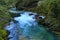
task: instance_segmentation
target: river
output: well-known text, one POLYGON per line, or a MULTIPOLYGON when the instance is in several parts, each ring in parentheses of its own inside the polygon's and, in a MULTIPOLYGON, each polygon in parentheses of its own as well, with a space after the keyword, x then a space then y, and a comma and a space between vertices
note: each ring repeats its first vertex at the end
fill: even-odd
MULTIPOLYGON (((9 37, 8 35, 9 40, 55 40, 54 35, 50 34, 52 33, 47 32, 46 28, 42 25, 38 24, 38 23, 35 18, 36 13, 32 12, 22 12, 19 17, 14 17, 13 19, 18 22, 14 23, 16 22, 12 21, 11 20, 10 25, 6 26, 6 28, 4 28, 10 32, 9 37), (31 14, 33 15, 28 15, 31 14)), ((16 13, 16 9, 14 12, 15 13, 16 13)), ((12 12, 14 11, 10 11, 12 12)), ((20 11, 19 10, 19 12, 20 12, 20 11)), ((43 16, 43 18, 44 18, 44 17, 43 16)))

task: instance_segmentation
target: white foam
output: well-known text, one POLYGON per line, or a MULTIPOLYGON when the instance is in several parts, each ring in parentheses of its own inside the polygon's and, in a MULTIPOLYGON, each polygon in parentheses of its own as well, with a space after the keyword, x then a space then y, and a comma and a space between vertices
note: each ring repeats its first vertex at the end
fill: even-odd
POLYGON ((35 22, 36 24, 35 20, 36 21, 34 18, 34 15, 29 16, 29 14, 32 12, 25 12, 23 15, 22 13, 20 17, 15 17, 14 19, 19 22, 19 24, 21 28, 25 28, 25 25, 30 25, 28 26, 36 25, 35 22))

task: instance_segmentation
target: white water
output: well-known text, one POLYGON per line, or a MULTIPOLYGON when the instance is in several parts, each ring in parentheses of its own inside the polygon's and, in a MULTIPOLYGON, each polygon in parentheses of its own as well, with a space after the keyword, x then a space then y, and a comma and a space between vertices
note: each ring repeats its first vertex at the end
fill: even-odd
POLYGON ((38 24, 35 18, 34 18, 36 14, 37 13, 29 12, 25 12, 22 14, 23 13, 19 14, 22 16, 16 17, 13 19, 19 22, 18 23, 14 23, 13 21, 10 22, 10 26, 9 24, 5 29, 9 31, 10 33, 9 37, 8 35, 9 40, 54 40, 53 36, 48 33, 47 32, 45 28, 44 29, 42 25, 38 25, 38 24), (27 39, 21 38, 21 35, 22 35, 24 36, 22 37, 27 37, 27 39), (22 30, 21 34, 20 33, 18 33, 22 30), (34 15, 29 15, 29 14, 33 14, 34 15))
POLYGON ((8 25, 5 29, 9 31, 10 32, 9 37, 8 35, 9 40, 18 40, 18 29, 16 25, 13 21, 11 21, 9 27, 8 25))
POLYGON ((22 14, 20 15, 22 16, 13 18, 17 21, 18 21, 18 25, 22 28, 25 28, 25 24, 27 26, 30 26, 35 25, 33 26, 37 25, 36 19, 34 19, 34 15, 29 16, 29 14, 32 12, 26 12, 22 14))

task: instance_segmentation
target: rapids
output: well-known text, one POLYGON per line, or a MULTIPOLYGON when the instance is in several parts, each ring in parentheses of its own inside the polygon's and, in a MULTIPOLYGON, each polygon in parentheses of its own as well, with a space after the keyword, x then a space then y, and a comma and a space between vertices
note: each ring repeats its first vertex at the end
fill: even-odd
MULTIPOLYGON (((4 28, 10 32, 9 37, 8 35, 9 40, 55 40, 53 35, 47 32, 46 27, 45 29, 43 25, 39 25, 35 18, 36 13, 30 12, 24 12, 20 14, 22 16, 12 18, 16 21, 18 22, 16 23, 15 24, 13 20, 12 22, 11 20, 10 25, 6 26, 6 28, 4 28), (33 15, 30 15, 31 14, 33 15)), ((11 12, 13 12, 12 10, 11 12)), ((14 12, 16 12, 15 10, 14 12)), ((43 18, 44 18, 44 17, 43 16, 43 18)))

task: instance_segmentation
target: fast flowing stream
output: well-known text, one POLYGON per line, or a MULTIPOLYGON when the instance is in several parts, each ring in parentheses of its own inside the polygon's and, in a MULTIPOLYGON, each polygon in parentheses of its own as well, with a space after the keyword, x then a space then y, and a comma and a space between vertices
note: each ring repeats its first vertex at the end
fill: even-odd
POLYGON ((12 22, 11 20, 10 25, 8 25, 5 29, 9 31, 10 32, 9 37, 8 35, 9 40, 55 40, 53 35, 47 32, 47 31, 44 27, 43 25, 38 24, 38 23, 35 18, 34 18, 36 13, 30 12, 24 12, 20 14, 22 16, 12 18, 18 22, 16 23, 15 24, 13 20, 12 22), (33 14, 34 15, 29 15, 29 14, 33 14))

